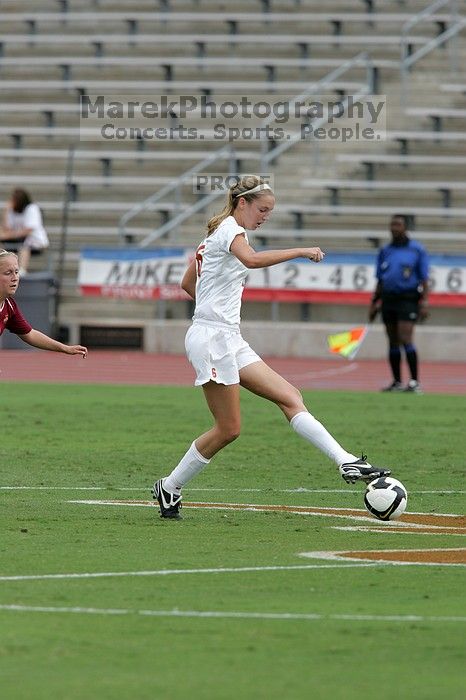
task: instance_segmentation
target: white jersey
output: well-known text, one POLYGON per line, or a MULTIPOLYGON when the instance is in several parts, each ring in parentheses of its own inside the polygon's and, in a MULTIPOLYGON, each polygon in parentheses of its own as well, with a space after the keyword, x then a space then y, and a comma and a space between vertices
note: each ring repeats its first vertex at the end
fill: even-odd
POLYGON ((196 251, 196 305, 193 320, 221 323, 233 326, 239 324, 240 318, 241 300, 248 269, 240 260, 230 252, 230 247, 235 237, 239 234, 243 234, 247 242, 247 235, 243 227, 239 226, 232 215, 223 220, 215 231, 204 239, 196 251))
POLYGON ((31 233, 27 236, 25 244, 31 248, 41 249, 48 247, 49 243, 48 237, 44 227, 40 207, 35 203, 31 203, 25 207, 23 212, 19 214, 9 210, 7 214, 7 222, 9 227, 17 230, 23 228, 32 229, 31 233))

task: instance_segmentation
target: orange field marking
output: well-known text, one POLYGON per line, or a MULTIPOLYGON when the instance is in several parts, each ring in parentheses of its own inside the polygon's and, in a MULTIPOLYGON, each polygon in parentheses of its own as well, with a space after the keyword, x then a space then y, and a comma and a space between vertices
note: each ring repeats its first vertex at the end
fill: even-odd
POLYGON ((421 549, 375 550, 347 551, 333 552, 329 551, 325 552, 301 552, 300 556, 316 559, 333 560, 340 561, 346 559, 361 561, 389 562, 397 564, 424 564, 433 565, 437 564, 446 565, 466 565, 466 548, 443 549, 421 549))
MULTIPOLYGON (((340 508, 288 505, 281 505, 210 502, 183 502, 183 508, 189 509, 228 510, 263 512, 281 512, 328 517, 347 518, 353 520, 363 520, 368 524, 363 527, 373 532, 391 532, 427 534, 466 535, 466 517, 462 515, 448 514, 404 513, 399 520, 388 522, 383 522, 374 518, 364 509, 340 508)), ((153 501, 127 500, 120 500, 73 500, 72 503, 79 503, 93 505, 114 505, 127 506, 158 507, 153 501)))
POLYGON ((466 549, 442 549, 410 550, 394 550, 372 551, 354 551, 341 553, 341 557, 362 560, 388 561, 403 562, 453 564, 461 564, 466 565, 466 549))

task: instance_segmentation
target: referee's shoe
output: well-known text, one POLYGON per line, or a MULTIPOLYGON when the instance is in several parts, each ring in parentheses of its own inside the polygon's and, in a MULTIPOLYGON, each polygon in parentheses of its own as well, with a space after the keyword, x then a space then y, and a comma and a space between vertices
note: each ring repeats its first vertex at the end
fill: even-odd
POLYGON ((182 517, 179 511, 182 506, 182 498, 181 494, 177 494, 169 491, 163 488, 163 479, 160 479, 154 483, 152 490, 153 498, 158 501, 160 509, 160 517, 170 519, 181 519, 182 517))
POLYGON ((340 474, 345 481, 352 484, 359 480, 361 480, 368 483, 377 478, 391 475, 391 470, 371 466, 367 461, 367 457, 363 454, 361 458, 352 462, 344 463, 339 467, 340 474))

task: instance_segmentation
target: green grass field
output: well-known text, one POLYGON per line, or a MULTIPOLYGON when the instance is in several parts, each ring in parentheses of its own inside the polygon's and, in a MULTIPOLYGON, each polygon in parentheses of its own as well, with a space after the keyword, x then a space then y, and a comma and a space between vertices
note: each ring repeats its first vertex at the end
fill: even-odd
MULTIPOLYGON (((236 700, 353 699, 370 696, 416 700, 463 700, 465 635, 464 566, 398 565, 302 558, 299 553, 313 551, 455 548, 465 545, 462 535, 377 532, 334 529, 362 523, 347 518, 245 510, 184 509, 181 522, 161 521, 155 508, 70 503, 77 500, 120 499, 146 502, 154 479, 169 472, 195 436, 211 424, 201 391, 193 388, 2 384, 2 445, 0 571, 0 694, 3 700, 138 700, 153 699, 236 700)), ((464 513, 465 429, 466 397, 306 392, 307 406, 349 450, 367 452, 371 462, 390 465, 410 493, 408 510, 429 513, 464 513)), ((241 438, 222 452, 184 492, 185 501, 362 508, 362 486, 345 486, 335 467, 292 431, 274 406, 245 393, 243 397, 243 432, 241 438)))

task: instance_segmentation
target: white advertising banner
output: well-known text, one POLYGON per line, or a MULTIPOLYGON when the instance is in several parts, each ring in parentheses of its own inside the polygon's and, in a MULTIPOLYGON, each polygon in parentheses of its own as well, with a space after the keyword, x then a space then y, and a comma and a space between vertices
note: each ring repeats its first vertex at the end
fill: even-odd
MULTIPOLYGON (((369 253, 352 254, 330 254, 318 265, 302 258, 268 268, 251 270, 247 280, 244 296, 244 300, 296 302, 366 304, 375 287, 375 269, 376 255, 369 253)), ((154 299, 188 299, 179 285, 186 268, 194 256, 194 250, 182 248, 152 249, 84 249, 81 254, 78 281, 82 295, 127 298, 154 299)), ((462 306, 466 304, 466 256, 431 256, 431 300, 433 305, 462 306)))

